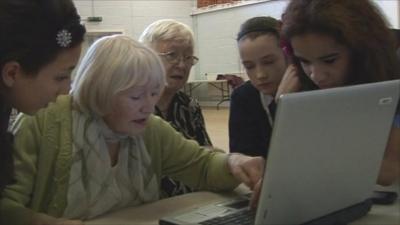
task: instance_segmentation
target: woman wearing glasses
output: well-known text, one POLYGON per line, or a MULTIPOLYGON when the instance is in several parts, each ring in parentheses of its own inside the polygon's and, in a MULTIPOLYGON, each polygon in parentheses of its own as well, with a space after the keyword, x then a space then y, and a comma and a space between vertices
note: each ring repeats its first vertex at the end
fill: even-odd
MULTIPOLYGON (((144 31, 139 39, 143 43, 157 52, 161 58, 166 72, 166 79, 167 83, 163 92, 159 100, 156 105, 155 114, 167 121, 178 131, 183 134, 186 138, 196 140, 201 146, 211 146, 212 144, 205 127, 205 124, 201 109, 197 101, 179 90, 186 84, 192 66, 198 62, 198 58, 193 55, 194 49, 194 36, 192 30, 186 25, 177 21, 169 19, 163 19, 150 24, 144 31)), ((191 190, 183 185, 168 178, 162 180, 162 188, 167 196, 172 196, 190 192, 191 190)))

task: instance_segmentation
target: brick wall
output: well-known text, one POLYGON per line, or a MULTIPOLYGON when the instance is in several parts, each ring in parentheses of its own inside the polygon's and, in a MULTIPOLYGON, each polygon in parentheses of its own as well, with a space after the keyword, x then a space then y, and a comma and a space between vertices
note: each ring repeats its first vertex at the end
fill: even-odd
POLYGON ((198 8, 205 7, 213 5, 221 4, 232 3, 236 1, 239 1, 237 0, 197 0, 197 6, 198 8))

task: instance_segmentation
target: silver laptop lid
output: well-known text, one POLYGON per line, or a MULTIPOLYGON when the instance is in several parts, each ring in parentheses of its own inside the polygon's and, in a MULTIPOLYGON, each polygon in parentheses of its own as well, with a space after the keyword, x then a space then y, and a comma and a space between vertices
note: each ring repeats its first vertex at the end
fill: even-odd
POLYGON ((365 200, 370 196, 377 178, 399 97, 400 80, 375 83, 290 94, 281 97, 278 107, 271 141, 262 190, 256 216, 256 224, 300 224, 361 202, 365 200))

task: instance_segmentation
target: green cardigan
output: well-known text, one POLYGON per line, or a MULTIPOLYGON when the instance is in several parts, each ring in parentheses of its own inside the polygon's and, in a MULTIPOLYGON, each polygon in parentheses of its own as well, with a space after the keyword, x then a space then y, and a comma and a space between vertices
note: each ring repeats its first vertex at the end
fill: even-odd
MULTIPOLYGON (((67 195, 72 152, 72 129, 71 96, 60 96, 55 103, 37 113, 34 117, 24 115, 18 118, 13 127, 15 135, 15 145, 14 154, 16 183, 7 187, 0 202, 0 224, 19 224, 24 225, 29 224, 35 212, 40 212, 56 217, 62 216, 67 203, 67 195)), ((232 190, 239 184, 228 171, 226 154, 202 148, 194 141, 187 140, 166 122, 155 116, 151 116, 144 134, 145 145, 152 161, 152 166, 160 182, 161 175, 167 175, 196 189, 216 191, 232 190)))

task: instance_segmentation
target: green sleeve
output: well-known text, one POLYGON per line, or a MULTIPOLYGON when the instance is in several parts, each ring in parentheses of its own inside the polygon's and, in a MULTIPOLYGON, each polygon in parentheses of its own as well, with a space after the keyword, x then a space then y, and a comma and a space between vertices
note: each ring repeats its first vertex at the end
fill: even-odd
POLYGON ((239 183, 229 172, 227 164, 227 154, 217 151, 199 146, 195 141, 185 139, 184 137, 166 122, 157 117, 152 117, 146 130, 145 135, 145 140, 148 150, 152 156, 153 162, 158 169, 161 176, 166 175, 174 179, 182 182, 189 186, 198 190, 209 190, 214 191, 231 190, 235 188, 239 183))
POLYGON ((13 152, 15 171, 14 178, 15 176, 15 183, 6 187, 3 193, 0 202, 0 224, 15 225, 19 224, 24 225, 30 224, 34 211, 25 207, 31 202, 31 194, 33 191, 36 174, 36 167, 38 144, 35 140, 39 140, 36 134, 40 133, 36 122, 33 117, 25 116, 19 116, 14 125, 14 128, 19 130, 15 135, 14 152, 13 152))

